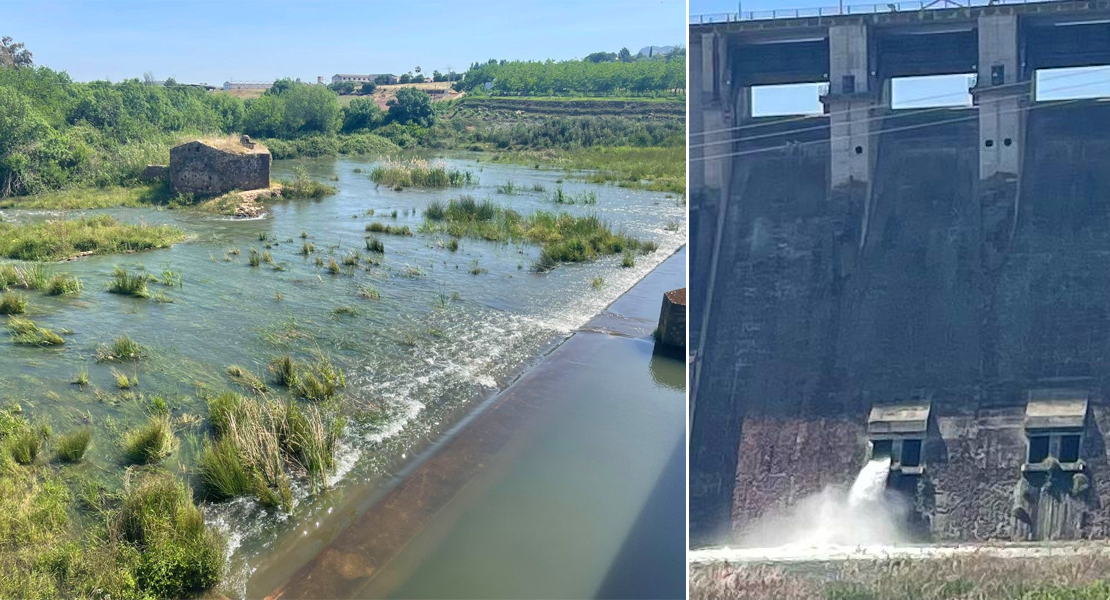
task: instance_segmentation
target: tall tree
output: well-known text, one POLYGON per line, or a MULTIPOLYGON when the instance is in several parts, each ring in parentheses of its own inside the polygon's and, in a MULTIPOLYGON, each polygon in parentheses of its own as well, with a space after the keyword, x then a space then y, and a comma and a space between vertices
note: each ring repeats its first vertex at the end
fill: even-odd
POLYGON ((24 43, 14 43, 10 36, 5 36, 0 39, 0 67, 33 67, 33 57, 31 52, 25 48, 24 43))
POLYGON ((634 59, 627 47, 622 47, 618 53, 618 59, 622 62, 628 63, 633 61, 634 59))
POLYGON ((395 98, 388 101, 389 109, 388 113, 391 120, 403 125, 413 123, 425 127, 429 127, 435 122, 435 116, 430 97, 426 92, 416 88, 409 87, 398 90, 395 98))

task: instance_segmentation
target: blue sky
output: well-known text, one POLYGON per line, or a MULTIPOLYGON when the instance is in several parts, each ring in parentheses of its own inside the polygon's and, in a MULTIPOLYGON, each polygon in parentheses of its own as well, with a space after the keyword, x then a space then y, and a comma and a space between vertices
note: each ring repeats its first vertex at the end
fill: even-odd
POLYGON ((617 52, 624 45, 634 52, 645 46, 683 44, 686 37, 686 2, 678 0, 476 0, 327 2, 329 1, 257 2, 114 1, 78 2, 15 1, 3 3, 0 34, 11 36, 33 52, 36 63, 67 72, 76 80, 140 78, 148 70, 160 79, 171 76, 181 82, 223 83, 226 79, 271 81, 284 75, 309 80, 338 73, 387 72, 404 73, 419 65, 429 75, 433 69, 464 71, 470 63, 490 59, 570 59, 601 50, 617 52))
MULTIPOLYGON (((927 78, 895 80, 893 93, 896 108, 912 108, 943 105, 955 106, 971 104, 970 96, 966 94, 968 77, 961 75, 927 78)), ((1061 69, 1037 74, 1038 100, 1110 96, 1110 67, 1082 69, 1061 69)), ((753 113, 759 115, 820 113, 822 108, 818 100, 818 85, 771 86, 753 91, 753 113)), ((839 6, 839 0, 690 0, 690 15, 744 11, 768 11, 776 9, 815 8, 831 8, 839 6)), ((844 5, 886 4, 873 0, 845 0, 844 5)))

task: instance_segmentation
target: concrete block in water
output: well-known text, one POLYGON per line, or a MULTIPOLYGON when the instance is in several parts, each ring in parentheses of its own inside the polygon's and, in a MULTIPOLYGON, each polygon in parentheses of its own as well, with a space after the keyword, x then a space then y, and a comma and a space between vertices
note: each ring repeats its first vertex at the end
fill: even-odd
POLYGON ((685 348, 686 344, 686 288, 681 288, 664 293, 658 327, 658 343, 668 347, 685 348))

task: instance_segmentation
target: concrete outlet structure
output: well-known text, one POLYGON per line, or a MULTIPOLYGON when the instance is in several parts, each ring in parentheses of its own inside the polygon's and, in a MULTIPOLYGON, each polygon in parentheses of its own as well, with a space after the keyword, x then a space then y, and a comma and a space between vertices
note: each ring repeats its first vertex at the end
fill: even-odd
POLYGON ((912 506, 910 525, 924 540, 1110 538, 1110 452, 1104 435, 1110 422, 1110 103, 1093 100, 1036 101, 1034 80, 1039 69, 1110 65, 1110 0, 1057 1, 696 24, 690 26, 690 257, 692 373, 691 526, 694 539, 744 530, 765 514, 781 510, 830 484, 848 485, 869 457, 891 457, 890 486, 912 506), (971 78, 972 106, 925 110, 892 109, 892 80, 908 77, 963 74, 971 78), (788 83, 820 83, 824 114, 774 118, 752 116, 752 88, 788 83))

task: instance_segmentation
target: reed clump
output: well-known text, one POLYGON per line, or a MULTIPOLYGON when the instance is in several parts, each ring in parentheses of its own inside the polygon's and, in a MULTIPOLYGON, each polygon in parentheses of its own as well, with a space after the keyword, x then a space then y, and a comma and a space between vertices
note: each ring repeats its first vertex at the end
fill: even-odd
POLYGON ((345 422, 336 410, 313 406, 302 409, 293 401, 280 401, 225 394, 209 401, 209 411, 215 439, 207 443, 199 462, 202 479, 210 496, 217 500, 254 494, 263 504, 288 510, 292 507, 291 471, 303 472, 315 490, 326 488, 328 476, 335 470, 335 453, 345 422))
POLYGON ((14 292, 0 294, 0 314, 5 315, 18 315, 26 312, 27 300, 25 295, 14 292))
POLYGON ((409 160, 390 161, 377 165, 371 170, 370 179, 377 184, 386 186, 394 189, 409 187, 430 187, 434 188, 451 187, 459 187, 476 183, 476 179, 470 171, 451 168, 442 163, 430 163, 424 160, 415 159, 409 160))
POLYGON ((92 436, 92 432, 91 428, 86 426, 60 436, 55 443, 55 449, 58 459, 65 462, 78 462, 82 460, 89 446, 92 436))
POLYGON ((141 298, 146 298, 150 296, 147 285, 148 279, 145 272, 129 273, 127 269, 123 268, 117 266, 113 273, 113 278, 109 284, 108 291, 112 293, 141 298))
POLYGON ((171 454, 177 445, 177 441, 168 415, 152 415, 146 423, 130 430, 123 435, 122 446, 126 459, 133 464, 151 464, 159 462, 171 454))
POLYGON ((133 340, 126 334, 122 334, 110 343, 104 343, 99 346, 97 352, 97 362, 121 361, 138 360, 146 357, 149 354, 145 348, 133 340))
POLYGON ((378 233, 384 233, 393 235, 412 236, 413 234, 408 225, 398 226, 390 225, 378 222, 368 223, 365 229, 367 232, 378 233))
POLYGON ((480 201, 466 195, 450 200, 442 210, 442 219, 438 210, 430 214, 425 210, 425 221, 421 228, 423 232, 443 232, 455 237, 469 237, 499 242, 523 241, 542 245, 541 253, 533 268, 538 271, 547 271, 562 263, 591 261, 605 255, 650 251, 656 246, 614 230, 596 215, 577 216, 569 214, 538 211, 528 216, 524 216, 511 209, 501 207, 488 200, 480 201))

